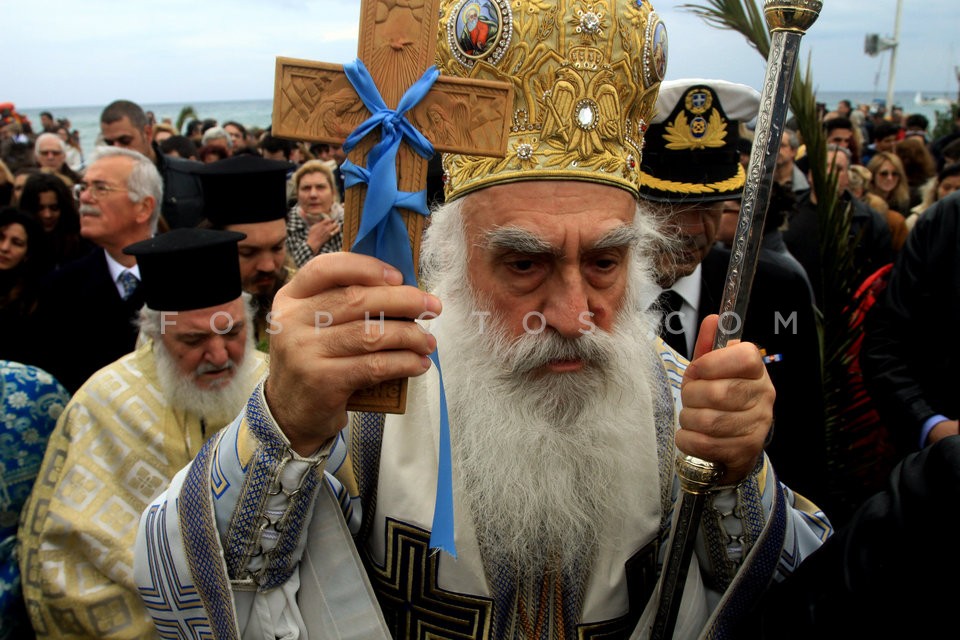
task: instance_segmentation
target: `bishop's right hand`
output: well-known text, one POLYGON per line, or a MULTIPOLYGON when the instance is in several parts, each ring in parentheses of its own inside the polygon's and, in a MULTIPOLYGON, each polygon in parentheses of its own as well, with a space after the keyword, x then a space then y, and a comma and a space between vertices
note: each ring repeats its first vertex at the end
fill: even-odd
POLYGON ((412 286, 403 286, 400 271, 377 259, 348 252, 321 254, 307 262, 289 283, 278 292, 273 303, 270 329, 270 366, 265 388, 267 403, 275 419, 298 454, 312 455, 347 424, 346 406, 348 398, 356 391, 385 381, 421 375, 431 367, 427 356, 436 349, 436 339, 416 323, 402 320, 436 316, 442 310, 439 299, 412 286))

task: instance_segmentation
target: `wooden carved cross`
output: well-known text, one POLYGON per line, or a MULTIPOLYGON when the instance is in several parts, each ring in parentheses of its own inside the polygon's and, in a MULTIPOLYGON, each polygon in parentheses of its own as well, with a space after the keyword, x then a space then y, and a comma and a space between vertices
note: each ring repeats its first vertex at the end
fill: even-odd
MULTIPOLYGON (((362 0, 358 58, 363 61, 388 107, 395 108, 405 91, 435 62, 439 0, 362 0)), ((426 97, 408 113, 408 118, 432 144, 436 151, 500 157, 505 156, 513 98, 511 84, 441 76, 426 97), (484 116, 485 121, 503 123, 502 127, 471 125, 472 114, 496 114, 499 120, 484 116)), ((274 95, 272 133, 278 137, 338 144, 371 115, 339 65, 278 57, 274 95)), ((385 383, 355 394, 347 407, 352 410, 404 413, 406 397, 406 379, 385 383)), ((412 193, 425 188, 428 162, 403 143, 397 157, 398 189, 412 193)), ((363 184, 347 189, 345 201, 344 246, 351 247, 359 228, 366 188, 363 184)), ((425 219, 418 212, 402 211, 409 237, 415 265, 419 263, 419 250, 425 219)), ((369 135, 350 152, 351 162, 366 167, 367 154, 377 141, 369 135)))

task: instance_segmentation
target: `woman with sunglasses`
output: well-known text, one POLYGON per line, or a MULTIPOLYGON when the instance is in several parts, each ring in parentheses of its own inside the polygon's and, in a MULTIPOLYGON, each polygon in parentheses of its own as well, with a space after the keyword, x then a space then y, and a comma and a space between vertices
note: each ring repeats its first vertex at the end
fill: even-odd
POLYGON ((892 210, 905 217, 910 211, 910 201, 909 186, 902 162, 895 153, 881 151, 874 155, 867 166, 871 173, 872 177, 868 190, 882 198, 892 210))

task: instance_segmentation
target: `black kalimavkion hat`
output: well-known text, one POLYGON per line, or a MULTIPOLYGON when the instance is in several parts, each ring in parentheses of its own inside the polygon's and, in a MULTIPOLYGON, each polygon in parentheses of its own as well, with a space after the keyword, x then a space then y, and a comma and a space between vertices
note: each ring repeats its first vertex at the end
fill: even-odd
POLYGON ((284 219, 288 210, 286 185, 287 176, 294 167, 291 163, 267 159, 253 154, 242 154, 205 165, 193 171, 200 176, 203 187, 204 215, 216 228, 223 228, 229 225, 257 223, 284 219))
POLYGON ((745 181, 745 172, 739 161, 739 125, 757 116, 760 94, 749 86, 720 80, 683 79, 662 82, 653 121, 647 129, 641 163, 640 196, 646 199, 659 202, 706 202, 740 197, 745 181))
POLYGON ((195 228, 178 228, 126 247, 123 252, 136 257, 147 307, 156 311, 185 311, 213 307, 235 300, 241 296, 241 282, 237 244, 245 235, 237 232, 195 228))

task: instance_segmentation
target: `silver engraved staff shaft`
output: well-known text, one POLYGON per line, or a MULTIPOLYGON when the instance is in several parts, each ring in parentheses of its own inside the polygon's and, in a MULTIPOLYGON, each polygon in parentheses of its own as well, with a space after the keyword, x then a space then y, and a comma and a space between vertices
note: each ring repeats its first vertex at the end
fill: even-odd
MULTIPOLYGON (((771 34, 766 73, 761 93, 760 107, 737 226, 726 276, 714 349, 725 347, 729 341, 740 338, 760 248, 765 217, 769 204, 775 166, 789 103, 801 38, 818 17, 822 6, 821 0, 767 0, 764 4, 764 15, 771 34)), ((707 494, 723 475, 719 466, 692 456, 678 455, 676 466, 682 491, 672 543, 665 561, 659 601, 651 638, 657 640, 672 638, 677 619, 687 572, 707 494)))

